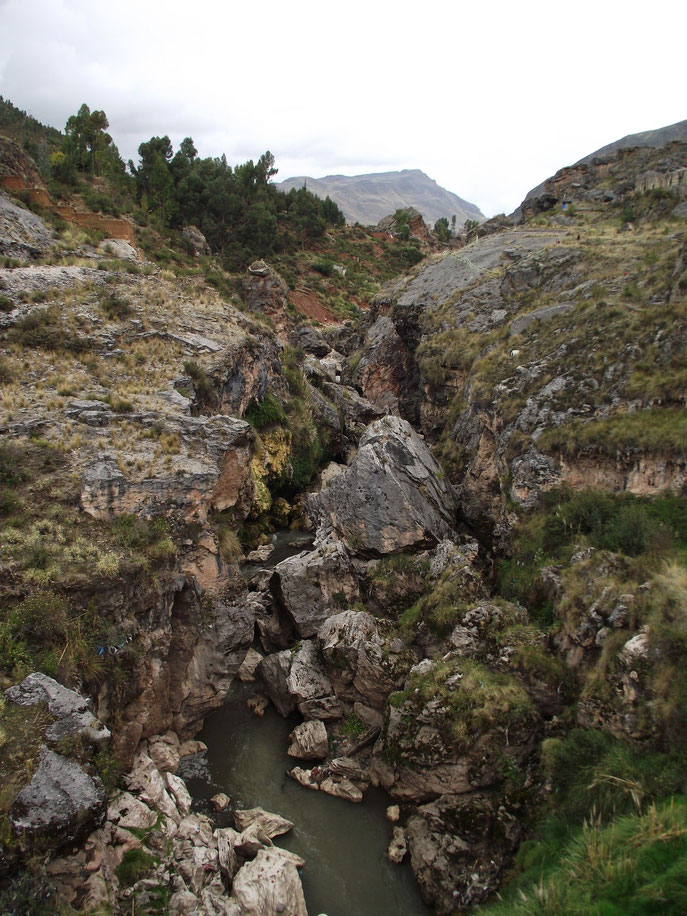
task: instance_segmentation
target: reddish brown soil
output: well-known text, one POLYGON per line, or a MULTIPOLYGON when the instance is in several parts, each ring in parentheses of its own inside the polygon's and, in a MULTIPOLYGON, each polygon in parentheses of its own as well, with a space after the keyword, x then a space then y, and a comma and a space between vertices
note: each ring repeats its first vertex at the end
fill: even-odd
POLYGON ((306 317, 317 321, 323 324, 338 324, 343 321, 321 304, 314 292, 306 290, 292 290, 289 294, 289 301, 295 307, 298 312, 306 317))

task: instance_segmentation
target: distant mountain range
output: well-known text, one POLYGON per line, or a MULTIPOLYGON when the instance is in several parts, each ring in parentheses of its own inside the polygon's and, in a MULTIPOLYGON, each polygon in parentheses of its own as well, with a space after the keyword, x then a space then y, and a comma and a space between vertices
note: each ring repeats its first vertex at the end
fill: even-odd
POLYGON ((358 222, 363 225, 376 225, 386 216, 400 209, 412 207, 418 210, 430 227, 443 216, 450 220, 455 214, 457 226, 461 228, 467 219, 483 222, 485 218, 477 206, 438 185, 437 182, 418 169, 408 169, 400 171, 377 173, 353 176, 333 175, 317 179, 305 176, 289 178, 277 185, 284 192, 306 185, 307 189, 321 198, 328 196, 335 201, 350 223, 358 222))

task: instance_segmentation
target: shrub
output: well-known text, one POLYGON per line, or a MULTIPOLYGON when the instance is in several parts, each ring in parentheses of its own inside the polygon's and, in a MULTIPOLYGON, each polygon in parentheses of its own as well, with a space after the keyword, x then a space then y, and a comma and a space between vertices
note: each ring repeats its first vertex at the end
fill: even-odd
POLYGON ((101 302, 101 306, 106 316, 109 320, 120 320, 132 314, 132 309, 128 300, 119 296, 115 293, 111 293, 101 302))
POLYGON ((329 277, 334 273, 334 264, 332 260, 321 258, 312 263, 312 268, 324 276, 329 277))
POLYGON ((125 852, 121 862, 115 869, 115 874, 120 883, 125 887, 130 887, 140 880, 147 874, 148 874, 157 863, 157 859, 141 847, 133 847, 125 852))
POLYGON ((249 405, 245 412, 244 418, 257 430, 263 429, 267 426, 285 421, 286 417, 280 402, 272 392, 267 391, 261 401, 253 400, 249 405))
POLYGON ((217 406, 219 400, 218 395, 213 382, 207 374, 204 368, 194 361, 184 361, 184 370, 192 380, 194 385, 196 403, 201 408, 213 408, 217 406))
POLYGON ((117 395, 108 394, 106 401, 114 412, 119 413, 129 413, 133 411, 134 407, 133 403, 130 401, 117 395))
POLYGON ((8 337, 22 346, 34 349, 41 349, 54 352, 63 351, 75 353, 83 353, 90 349, 92 345, 89 340, 75 335, 61 325, 58 310, 54 305, 46 308, 36 309, 20 319, 8 333, 8 337))
POLYGON ((344 719, 341 729, 343 735, 353 738, 362 734, 365 730, 365 725, 358 716, 351 714, 344 719))

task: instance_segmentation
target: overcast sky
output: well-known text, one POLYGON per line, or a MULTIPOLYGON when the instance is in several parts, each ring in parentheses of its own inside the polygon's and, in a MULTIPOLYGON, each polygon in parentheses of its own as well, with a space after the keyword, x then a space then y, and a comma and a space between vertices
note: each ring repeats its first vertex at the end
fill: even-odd
POLYGON ((175 146, 190 134, 202 156, 226 154, 231 165, 272 150, 281 179, 295 175, 355 174, 418 167, 448 189, 477 204, 486 215, 512 211, 530 189, 559 168, 628 133, 660 127, 687 118, 687 70, 684 47, 687 5, 683 0, 655 0, 651 3, 583 0, 563 5, 555 0, 483 1, 423 0, 411 4, 402 0, 305 0, 248 2, 231 0, 0 0, 0 94, 42 121, 60 128, 83 102, 108 114, 111 135, 125 159, 135 158, 139 142, 168 133, 175 146))

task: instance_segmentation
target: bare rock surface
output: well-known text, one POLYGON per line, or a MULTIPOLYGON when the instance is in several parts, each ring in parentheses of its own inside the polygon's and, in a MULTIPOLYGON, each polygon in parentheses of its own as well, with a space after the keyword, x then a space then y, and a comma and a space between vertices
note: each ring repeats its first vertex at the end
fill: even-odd
POLYGON ((106 808, 105 791, 100 779, 90 777, 80 765, 43 747, 38 769, 29 783, 19 793, 10 810, 10 821, 14 830, 19 834, 23 843, 42 846, 58 846, 77 840, 90 830, 101 825, 105 818, 106 808))
POLYGON ((387 413, 398 414, 407 412, 401 409, 408 406, 408 401, 416 397, 418 379, 412 355, 399 335, 390 317, 380 316, 367 333, 362 357, 354 374, 354 381, 361 389, 366 399, 379 409, 387 413))
POLYGON ((287 716, 296 709, 296 702, 289 689, 287 680, 291 667, 291 650, 283 650, 264 657, 256 669, 256 674, 263 684, 267 695, 281 715, 287 716))
POLYGON ((89 284, 99 286, 105 284, 110 276, 108 272, 91 268, 71 266, 34 266, 25 268, 5 269, 0 269, 0 280, 3 285, 3 294, 18 303, 20 293, 32 292, 48 294, 51 289, 60 291, 89 284))
POLYGON ((289 756, 304 760, 322 760, 328 755, 328 737, 325 725, 319 720, 312 720, 301 723, 289 735, 290 745, 287 752, 289 756))
POLYGON ((392 839, 387 850, 387 858, 395 864, 400 864, 405 857, 408 851, 408 841, 404 829, 395 825, 393 829, 392 839))
POLYGON ((289 691, 299 705, 307 700, 333 696, 333 687, 320 653, 318 643, 314 640, 303 640, 292 657, 287 683, 289 691))
MULTIPOLYGON (((84 469, 81 486, 81 503, 85 511, 96 519, 124 513, 134 513, 149 517, 156 514, 180 513, 185 519, 205 521, 209 510, 221 511, 232 507, 248 509, 253 496, 253 485, 250 473, 251 448, 253 440, 252 430, 246 422, 236 418, 216 416, 210 419, 205 417, 186 418, 171 424, 170 433, 175 431, 186 440, 193 440, 196 450, 195 458, 186 457, 176 473, 166 473, 136 480, 123 472, 115 454, 104 453, 94 457, 84 469)), ((85 423, 83 412, 93 410, 93 402, 89 402, 76 412, 76 418, 85 423)))
POLYGON ((407 830, 412 866, 426 900, 442 914, 454 913, 457 907, 471 907, 483 901, 497 887, 500 874, 519 842, 522 832, 517 818, 490 796, 480 794, 464 798, 446 795, 429 804, 422 806, 408 822, 407 830))
POLYGON ((360 440, 358 453, 348 469, 332 481, 328 487, 308 499, 307 506, 318 528, 318 538, 322 540, 331 533, 345 540, 350 549, 361 555, 378 556, 414 548, 432 546, 453 532, 455 501, 451 486, 443 477, 428 448, 407 422, 395 417, 388 416, 371 424, 360 440))
POLYGON ((318 631, 318 639, 322 653, 329 667, 329 674, 337 696, 353 704, 360 701, 374 710, 381 709, 390 693, 401 685, 411 664, 404 655, 395 656, 385 651, 386 640, 381 623, 365 612, 344 611, 329 618, 318 631))
POLYGON ((343 543, 333 540, 323 542, 314 550, 284 560, 275 567, 270 583, 271 590, 294 624, 298 636, 305 639, 312 637, 332 612, 332 606, 338 603, 359 600, 357 576, 350 557, 343 543))
POLYGON ((54 744, 67 737, 78 736, 88 743, 101 745, 110 739, 110 731, 102 725, 88 708, 88 701, 78 693, 62 685, 49 676, 39 672, 34 672, 26 677, 20 684, 5 690, 6 698, 17 705, 30 706, 45 702, 49 711, 55 718, 55 722, 46 730, 45 739, 54 744))
POLYGON ((287 916, 307 916, 307 909, 298 870, 289 856, 277 848, 260 850, 253 861, 245 864, 239 871, 234 880, 231 897, 239 904, 241 916, 272 916, 275 912, 287 916))
POLYGON ((53 244, 53 230, 46 224, 42 218, 28 210, 17 205, 4 193, 0 191, 0 255, 24 259, 43 255, 53 244))
POLYGON ((255 824, 259 830, 271 839, 288 832, 294 827, 293 822, 276 814, 270 813, 259 807, 234 811, 234 820, 238 830, 243 831, 255 824))

